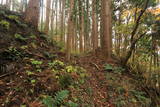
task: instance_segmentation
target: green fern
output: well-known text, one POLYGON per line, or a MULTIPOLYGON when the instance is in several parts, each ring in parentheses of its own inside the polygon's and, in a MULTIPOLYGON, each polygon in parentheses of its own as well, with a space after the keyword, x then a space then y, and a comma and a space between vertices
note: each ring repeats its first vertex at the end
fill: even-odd
MULTIPOLYGON (((65 99, 68 98, 69 94, 69 91, 67 90, 64 90, 57 92, 54 98, 51 96, 45 96, 42 101, 43 103, 44 104, 48 107, 59 107, 63 104, 65 99)), ((70 103, 71 107, 75 107, 77 106, 73 106, 76 104, 72 103, 71 104, 70 103)))
POLYGON ((67 107, 78 107, 78 104, 71 101, 67 102, 67 107))
POLYGON ((53 100, 54 100, 51 96, 47 96, 42 100, 43 104, 44 104, 48 107, 53 107, 53 100))
POLYGON ((68 98, 69 94, 69 91, 67 90, 63 90, 58 92, 57 91, 55 98, 54 96, 54 100, 53 104, 56 106, 58 106, 62 104, 64 100, 64 99, 68 98))

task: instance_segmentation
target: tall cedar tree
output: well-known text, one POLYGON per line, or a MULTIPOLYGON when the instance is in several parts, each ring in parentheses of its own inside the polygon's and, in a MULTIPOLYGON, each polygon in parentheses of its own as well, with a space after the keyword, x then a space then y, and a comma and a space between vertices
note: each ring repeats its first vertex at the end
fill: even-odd
POLYGON ((28 4, 27 8, 25 12, 25 21, 33 25, 37 28, 38 28, 38 22, 40 11, 39 13, 40 5, 40 0, 30 0, 28 4))
POLYGON ((102 25, 101 24, 102 28, 102 31, 101 29, 102 33, 102 41, 103 39, 102 48, 103 52, 106 59, 107 60, 109 61, 112 60, 112 56, 111 58, 112 54, 112 28, 111 17, 112 19, 111 15, 112 11, 111 13, 111 0, 102 0, 101 3, 102 8, 101 9, 101 19, 102 23, 101 21, 102 25))

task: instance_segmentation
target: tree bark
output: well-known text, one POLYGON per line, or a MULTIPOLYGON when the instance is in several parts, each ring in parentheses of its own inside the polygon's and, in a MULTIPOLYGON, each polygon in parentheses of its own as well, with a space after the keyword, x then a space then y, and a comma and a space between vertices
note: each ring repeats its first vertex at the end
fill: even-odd
POLYGON ((27 8, 25 14, 25 21, 33 25, 37 28, 38 28, 39 13, 39 9, 40 7, 39 2, 41 1, 37 0, 30 0, 27 8))
POLYGON ((73 34, 72 36, 74 30, 73 25, 74 27, 73 14, 74 4, 74 0, 70 0, 70 5, 69 14, 68 25, 68 29, 67 42, 67 60, 69 61, 71 58, 71 47, 72 41, 71 43, 72 38, 73 34))
POLYGON ((45 33, 49 34, 48 33, 49 31, 49 27, 50 17, 50 13, 51 7, 50 9, 51 5, 51 0, 47 0, 46 14, 46 18, 45 29, 45 33))
POLYGON ((96 8, 96 0, 93 0, 92 5, 92 38, 93 50, 95 51, 98 47, 98 30, 97 21, 96 8))
POLYGON ((112 31, 111 16, 111 12, 112 14, 111 9, 111 0, 102 0, 101 3, 102 6, 101 11, 101 19, 102 25, 101 23, 102 29, 102 37, 103 41, 101 42, 103 42, 102 49, 105 57, 107 61, 113 60, 112 59, 112 31))

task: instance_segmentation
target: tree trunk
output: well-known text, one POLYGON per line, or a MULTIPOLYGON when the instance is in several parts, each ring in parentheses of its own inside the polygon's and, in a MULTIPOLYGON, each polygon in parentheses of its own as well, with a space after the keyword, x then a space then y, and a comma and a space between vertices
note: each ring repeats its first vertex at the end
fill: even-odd
POLYGON ((102 26, 101 24, 102 28, 102 34, 103 44, 102 49, 105 57, 107 61, 113 60, 112 59, 112 31, 111 16, 111 0, 102 0, 101 3, 102 7, 101 10, 101 14, 102 26))
POLYGON ((71 43, 72 38, 73 34, 72 36, 74 30, 73 25, 74 25, 73 16, 74 2, 74 0, 70 0, 70 5, 69 14, 68 25, 68 29, 67 42, 67 59, 70 60, 71 58, 71 47, 72 41, 71 43))
POLYGON ((61 35, 60 40, 64 42, 64 20, 65 6, 65 0, 61 0, 61 23, 60 21, 61 25, 61 35))
POLYGON ((54 2, 56 1, 52 1, 52 5, 51 18, 50 17, 51 23, 51 36, 54 37, 54 13, 55 15, 54 8, 54 2))
POLYGON ((47 0, 46 14, 46 18, 45 29, 45 33, 47 33, 48 35, 49 29, 49 25, 50 17, 50 13, 51 7, 50 9, 51 5, 51 0, 47 0))
POLYGON ((79 16, 79 20, 80 28, 79 31, 80 29, 79 34, 80 42, 79 40, 80 44, 80 52, 83 52, 83 44, 84 30, 84 9, 82 3, 82 1, 80 0, 79 3, 79 13, 80 11, 79 16))
POLYGON ((44 15, 44 11, 43 8, 44 10, 43 6, 44 2, 45 1, 41 0, 41 31, 43 31, 43 23, 44 15))
POLYGON ((96 0, 93 0, 92 7, 92 38, 93 50, 95 51, 98 47, 98 30, 97 21, 96 8, 96 0))
POLYGON ((130 42, 131 45, 129 51, 127 53, 126 57, 123 59, 122 64, 123 66, 127 66, 126 65, 128 61, 132 55, 133 52, 135 48, 135 46, 139 39, 141 39, 146 33, 146 32, 141 35, 136 39, 134 38, 138 29, 140 24, 141 18, 145 12, 148 6, 149 2, 149 0, 146 0, 144 7, 141 11, 140 14, 137 19, 135 23, 135 26, 131 34, 131 42, 130 40, 131 44, 130 42))
POLYGON ((39 7, 40 9, 39 2, 41 1, 37 0, 30 0, 27 8, 25 14, 25 21, 33 25, 37 28, 38 28, 39 13, 39 7))

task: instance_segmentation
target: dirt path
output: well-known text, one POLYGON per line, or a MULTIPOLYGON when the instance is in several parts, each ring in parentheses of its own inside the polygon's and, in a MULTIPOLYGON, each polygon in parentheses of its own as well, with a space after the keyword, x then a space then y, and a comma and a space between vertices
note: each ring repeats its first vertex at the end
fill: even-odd
MULTIPOLYGON (((151 102, 151 101, 149 97, 147 97, 146 93, 140 90, 140 86, 139 88, 138 85, 137 81, 127 75, 122 73, 122 71, 114 70, 110 72, 111 71, 105 71, 104 68, 105 64, 109 64, 106 62, 105 62, 104 58, 101 58, 95 55, 88 55, 90 56, 81 57, 77 59, 77 65, 78 65, 86 69, 89 76, 89 78, 86 84, 86 88, 88 88, 88 87, 92 89, 92 105, 88 106, 91 107, 151 107, 149 106, 151 102)), ((113 63, 109 63, 114 67, 118 67, 119 66, 113 63)))
POLYGON ((84 68, 88 71, 88 75, 90 75, 90 77, 88 81, 87 80, 88 87, 90 87, 92 89, 93 93, 92 95, 94 104, 93 103, 93 107, 114 107, 112 103, 111 105, 111 101, 108 100, 107 95, 108 97, 107 92, 107 83, 105 75, 105 72, 103 70, 103 66, 105 63, 105 61, 101 59, 96 57, 97 56, 90 57, 92 56, 86 57, 87 56, 79 58, 77 62, 78 62, 78 65, 83 67, 84 68))

